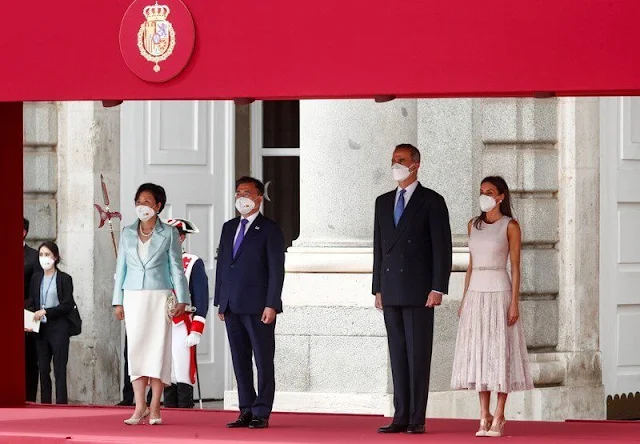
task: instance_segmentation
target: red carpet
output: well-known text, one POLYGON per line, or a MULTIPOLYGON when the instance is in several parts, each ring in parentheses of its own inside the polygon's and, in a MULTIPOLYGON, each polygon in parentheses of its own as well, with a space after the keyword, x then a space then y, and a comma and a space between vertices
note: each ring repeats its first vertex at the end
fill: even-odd
MULTIPOLYGON (((224 425, 237 417, 237 413, 208 410, 163 410, 163 424, 159 426, 141 425, 128 427, 121 422, 132 413, 132 408, 106 407, 51 407, 30 405, 24 408, 0 409, 0 443, 102 443, 106 444, 133 443, 162 443, 166 444, 187 443, 346 443, 354 442, 385 443, 426 442, 466 443, 476 441, 477 420, 431 419, 427 421, 428 434, 422 435, 383 435, 376 433, 376 428, 388 422, 387 418, 372 416, 305 414, 272 414, 271 427, 265 430, 227 429, 224 425)), ((569 443, 640 442, 640 422, 528 422, 512 421, 505 425, 509 443, 569 443)))

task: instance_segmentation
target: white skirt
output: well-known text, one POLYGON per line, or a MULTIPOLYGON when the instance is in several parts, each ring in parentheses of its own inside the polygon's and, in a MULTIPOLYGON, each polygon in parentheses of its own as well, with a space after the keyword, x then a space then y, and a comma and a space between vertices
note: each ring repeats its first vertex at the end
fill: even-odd
POLYGON ((123 303, 128 350, 128 368, 131 381, 144 377, 160 379, 166 385, 171 385, 171 324, 166 314, 165 306, 167 298, 173 292, 170 290, 125 290, 123 303))
POLYGON ((451 385, 453 389, 462 389, 508 393, 515 391, 533 389, 533 381, 530 373, 528 353, 521 319, 513 325, 508 327, 508 311, 511 300, 511 291, 481 292, 469 290, 465 299, 459 323, 452 372, 451 385))

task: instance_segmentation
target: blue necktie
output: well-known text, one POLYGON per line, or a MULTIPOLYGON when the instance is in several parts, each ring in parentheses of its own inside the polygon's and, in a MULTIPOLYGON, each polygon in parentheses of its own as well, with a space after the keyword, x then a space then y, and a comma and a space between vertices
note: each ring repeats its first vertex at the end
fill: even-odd
POLYGON ((248 219, 242 219, 241 222, 241 226, 237 237, 233 247, 233 258, 235 258, 244 238, 246 226, 248 222, 248 219))
POLYGON ((404 195, 406 191, 405 189, 401 189, 399 195, 395 208, 394 213, 394 220, 395 226, 397 226, 399 222, 405 207, 405 204, 404 195))

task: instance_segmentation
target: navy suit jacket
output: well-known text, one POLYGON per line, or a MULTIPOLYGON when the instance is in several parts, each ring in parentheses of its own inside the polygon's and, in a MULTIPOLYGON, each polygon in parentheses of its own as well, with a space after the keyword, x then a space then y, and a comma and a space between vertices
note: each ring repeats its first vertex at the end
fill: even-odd
POLYGON ((282 231, 275 222, 259 214, 255 220, 249 227, 235 258, 233 258, 233 247, 235 235, 241 219, 237 217, 225 223, 222 229, 217 258, 214 305, 219 307, 219 313, 230 311, 236 314, 262 314, 265 307, 273 308, 278 313, 282 312, 282 303, 281 296, 284 279, 284 239, 282 231))
POLYGON ((38 250, 32 248, 25 244, 24 247, 24 308, 27 309, 30 302, 30 285, 32 276, 36 273, 44 273, 39 262, 39 255, 38 250))
POLYGON ((383 194, 377 198, 375 208, 374 237, 374 260, 372 294, 381 293, 383 306, 425 306, 429 292, 435 290, 447 295, 452 263, 452 240, 447 206, 442 196, 430 189, 418 184, 401 217, 398 226, 394 226, 394 213, 396 190, 383 194))
POLYGON ((200 316, 206 319, 210 302, 209 297, 209 292, 208 279, 205 266, 203 261, 201 258, 197 258, 194 263, 191 272, 189 280, 189 290, 191 297, 191 305, 197 308, 193 316, 200 316))

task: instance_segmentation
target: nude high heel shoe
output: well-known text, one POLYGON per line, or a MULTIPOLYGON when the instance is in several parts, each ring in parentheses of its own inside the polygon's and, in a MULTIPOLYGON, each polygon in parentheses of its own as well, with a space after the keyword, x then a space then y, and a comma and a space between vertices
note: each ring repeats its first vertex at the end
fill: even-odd
POLYGON ((499 437, 503 436, 504 432, 504 428, 506 423, 506 419, 502 418, 501 420, 497 420, 495 417, 490 428, 486 433, 486 437, 499 437))
POLYGON ((149 421, 149 425, 160 425, 162 424, 162 420, 160 412, 160 409, 158 409, 158 416, 159 417, 155 418, 151 415, 150 414, 149 421))
POLYGON ((486 417, 481 419, 480 422, 480 427, 478 431, 476 432, 475 436, 478 437, 486 437, 487 433, 490 429, 493 421, 493 417, 492 416, 488 416, 486 417))
POLYGON ((143 414, 141 417, 136 418, 133 416, 130 418, 123 421, 126 425, 137 425, 142 421, 143 425, 144 424, 144 420, 150 413, 149 409, 147 409, 143 414))

